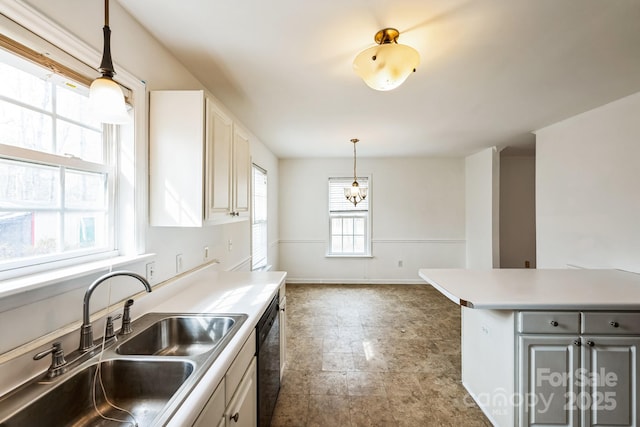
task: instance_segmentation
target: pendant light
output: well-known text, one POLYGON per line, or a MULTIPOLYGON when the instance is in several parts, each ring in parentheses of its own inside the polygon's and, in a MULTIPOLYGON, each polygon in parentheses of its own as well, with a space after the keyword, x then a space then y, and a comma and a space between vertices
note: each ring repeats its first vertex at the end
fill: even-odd
POLYGON ((360 187, 357 181, 356 166, 356 144, 360 140, 355 138, 350 140, 353 144, 354 152, 354 181, 351 187, 344 188, 344 193, 347 200, 351 202, 355 206, 360 202, 366 198, 368 189, 365 187, 360 187))
POLYGON ((105 0, 105 23, 103 29, 104 42, 102 60, 98 71, 103 75, 94 80, 90 86, 89 97, 90 109, 92 113, 101 123, 121 124, 128 123, 130 119, 126 109, 124 95, 121 88, 113 79, 115 72, 111 56, 110 41, 111 31, 109 27, 109 0, 105 0))
POLYGON ((394 28, 386 28, 377 32, 374 39, 377 45, 364 50, 355 57, 353 64, 354 70, 370 88, 380 91, 386 91, 394 89, 401 85, 418 66, 420 61, 419 53, 411 47, 397 43, 400 32, 394 28))

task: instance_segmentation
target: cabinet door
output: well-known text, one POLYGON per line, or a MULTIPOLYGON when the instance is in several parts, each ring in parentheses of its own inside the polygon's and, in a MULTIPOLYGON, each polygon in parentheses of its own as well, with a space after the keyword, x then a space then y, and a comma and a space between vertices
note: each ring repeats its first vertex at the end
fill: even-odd
POLYGON ((213 101, 207 98, 206 102, 207 120, 207 160, 206 164, 207 170, 207 184, 206 188, 207 200, 207 210, 206 215, 208 219, 217 214, 230 214, 232 205, 231 175, 232 159, 232 120, 217 107, 213 101))
POLYGON ((582 391, 578 403, 583 407, 583 426, 638 426, 640 422, 638 411, 640 404, 638 392, 638 376, 640 366, 638 358, 638 351, 640 347, 640 337, 608 336, 583 336, 583 370, 579 379, 582 386, 582 391))
POLYGON ((217 426, 220 422, 224 423, 225 393, 224 380, 218 386, 193 425, 193 427, 206 427, 217 426))
POLYGON ((571 404, 580 391, 576 378, 576 374, 580 361, 580 342, 577 336, 531 335, 521 335, 519 339, 519 359, 518 388, 519 392, 517 397, 519 405, 518 410, 519 426, 578 426, 580 418, 578 408, 571 404))
POLYGON ((149 109, 149 204, 150 226, 175 226, 198 227, 203 226, 203 196, 205 141, 205 96, 203 91, 152 91, 150 94, 149 109))
POLYGON ((237 126, 234 127, 233 158, 233 163, 234 183, 233 187, 234 193, 234 202, 233 211, 237 213, 249 213, 250 193, 250 146, 247 134, 237 126))
POLYGON ((256 358, 254 357, 252 361, 229 404, 225 413, 226 427, 255 427, 257 424, 257 383, 256 358))

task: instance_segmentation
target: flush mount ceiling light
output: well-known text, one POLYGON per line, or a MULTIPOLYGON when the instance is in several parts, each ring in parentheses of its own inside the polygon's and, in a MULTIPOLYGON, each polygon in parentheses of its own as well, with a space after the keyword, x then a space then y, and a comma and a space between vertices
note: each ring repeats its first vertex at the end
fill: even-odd
POLYGON ((360 202, 366 198, 368 189, 365 187, 360 187, 357 181, 356 166, 356 144, 360 140, 355 138, 350 140, 353 144, 354 152, 354 181, 351 187, 344 188, 344 192, 346 199, 352 203, 356 206, 360 202))
POLYGON ((113 79, 115 72, 111 57, 110 40, 111 31, 109 25, 109 0, 105 0, 105 23, 103 29, 104 40, 102 61, 98 70, 102 76, 94 80, 90 87, 89 96, 90 110, 101 123, 122 124, 129 122, 129 116, 126 110, 124 95, 121 88, 113 79))
POLYGON ((411 73, 415 71, 420 61, 419 53, 409 46, 398 44, 399 31, 393 28, 386 28, 377 32, 374 38, 377 45, 364 50, 357 55, 353 63, 354 70, 364 81, 370 87, 376 90, 385 91, 394 89, 401 85, 411 73))

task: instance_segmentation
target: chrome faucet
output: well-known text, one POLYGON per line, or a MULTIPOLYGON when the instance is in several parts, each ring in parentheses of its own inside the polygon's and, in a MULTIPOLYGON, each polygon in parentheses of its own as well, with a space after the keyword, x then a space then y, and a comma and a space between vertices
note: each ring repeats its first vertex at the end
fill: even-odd
POLYGON ((54 342, 52 346, 48 349, 44 351, 40 352, 33 356, 33 360, 39 360, 48 354, 52 354, 52 361, 50 366, 47 372, 46 377, 50 379, 58 376, 66 372, 66 368, 67 362, 64 357, 64 353, 61 342, 54 342))
POLYGON ((95 280, 87 289, 84 297, 83 308, 83 323, 80 331, 81 333, 79 351, 88 351, 93 345, 93 337, 92 326, 90 322, 90 314, 89 305, 91 296, 96 287, 108 279, 118 276, 127 276, 132 277, 140 281, 148 293, 152 291, 150 284, 145 278, 138 274, 133 272, 121 270, 108 273, 95 280))

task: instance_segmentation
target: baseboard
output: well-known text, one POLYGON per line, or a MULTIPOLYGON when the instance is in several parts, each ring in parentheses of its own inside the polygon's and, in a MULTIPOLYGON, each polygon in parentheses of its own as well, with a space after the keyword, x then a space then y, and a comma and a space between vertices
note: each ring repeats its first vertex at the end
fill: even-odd
POLYGON ((380 284, 393 284, 406 285, 427 284, 424 280, 418 279, 331 279, 309 278, 294 278, 286 277, 286 283, 295 284, 373 284, 371 285, 380 284))

